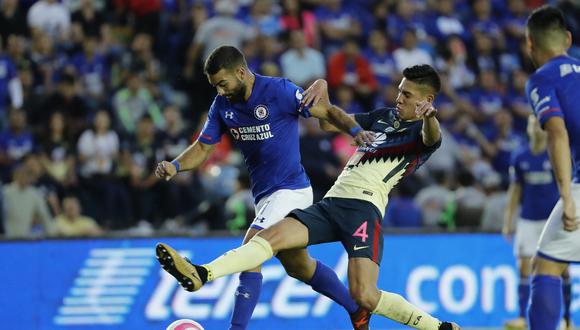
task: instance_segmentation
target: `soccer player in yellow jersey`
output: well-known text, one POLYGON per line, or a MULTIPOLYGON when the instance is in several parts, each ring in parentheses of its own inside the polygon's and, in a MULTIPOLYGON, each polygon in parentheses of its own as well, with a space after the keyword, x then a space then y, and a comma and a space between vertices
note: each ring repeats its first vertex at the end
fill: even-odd
MULTIPOLYGON (((380 222, 383 217, 390 190, 403 178, 417 169, 441 145, 441 138, 439 124, 435 116, 437 112, 432 103, 441 86, 440 77, 430 65, 418 65, 404 69, 395 108, 381 108, 365 114, 355 114, 354 118, 362 129, 374 132, 376 140, 370 145, 359 147, 333 186, 323 200, 303 210, 294 210, 282 221, 262 231, 243 246, 228 252, 208 264, 195 265, 178 255, 171 247, 161 243, 157 245, 157 255, 163 267, 180 276, 182 286, 191 291, 196 291, 207 282, 226 275, 257 267, 280 251, 305 247, 309 245, 337 241, 341 242, 349 255, 348 273, 350 293, 361 307, 413 328, 427 330, 455 330, 459 328, 455 323, 442 322, 408 302, 400 295, 379 290, 377 286, 383 241, 380 222)), ((329 102, 328 91, 323 87, 306 90, 303 102, 305 106, 312 104, 316 107, 330 108, 335 106, 329 102)), ((329 132, 337 130, 334 126, 321 120, 321 127, 329 132)))

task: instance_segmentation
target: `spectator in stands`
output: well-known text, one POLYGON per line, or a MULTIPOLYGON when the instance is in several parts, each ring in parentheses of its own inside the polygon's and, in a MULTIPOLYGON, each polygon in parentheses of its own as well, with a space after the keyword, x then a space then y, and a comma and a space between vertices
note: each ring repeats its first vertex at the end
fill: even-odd
POLYGON ((486 70, 479 73, 478 86, 470 91, 470 95, 471 103, 475 106, 477 111, 473 113, 470 113, 474 122, 478 123, 484 134, 491 134, 494 129, 494 124, 493 122, 495 114, 503 109, 503 99, 500 93, 499 84, 495 71, 486 70))
POLYGON ((63 4, 56 0, 39 0, 29 8, 27 19, 29 28, 31 29, 33 35, 40 33, 46 34, 51 37, 54 41, 62 42, 66 42, 70 32, 71 20, 70 13, 67 7, 63 4))
POLYGON ((476 183, 474 176, 470 172, 463 170, 458 174, 457 178, 459 186, 456 190, 452 202, 447 206, 454 208, 454 212, 453 220, 456 227, 472 227, 476 228, 480 226, 481 222, 481 218, 486 201, 486 197, 480 188, 476 183))
POLYGON ((74 71, 76 76, 79 77, 85 95, 94 103, 101 104, 105 102, 108 78, 109 78, 109 69, 108 64, 104 56, 98 50, 98 38, 90 35, 84 38, 83 43, 83 50, 71 59, 70 64, 74 71))
POLYGON ((76 140, 80 134, 87 126, 87 118, 89 114, 89 109, 83 96, 77 92, 77 82, 75 76, 67 73, 61 76, 56 91, 47 95, 47 97, 41 102, 37 103, 29 110, 31 127, 34 133, 40 135, 47 134, 43 132, 53 112, 60 112, 64 115, 66 124, 68 128, 68 139, 76 140))
POLYGON ((111 129, 109 114, 104 110, 100 110, 95 114, 94 127, 83 132, 80 137, 77 145, 77 149, 80 166, 80 182, 82 186, 83 200, 89 214, 107 228, 121 228, 132 218, 129 197, 125 189, 119 182, 115 173, 120 151, 120 144, 118 134, 111 129))
POLYGON ((0 35, 2 39, 2 43, 7 41, 9 35, 28 36, 28 27, 26 21, 26 16, 25 14, 18 5, 18 0, 3 0, 0 4, 0 35))
POLYGON ((435 42, 444 42, 450 35, 459 35, 463 39, 468 39, 469 35, 467 28, 463 24, 455 12, 455 0, 440 0, 438 1, 434 1, 428 2, 434 6, 429 10, 434 13, 428 19, 426 29, 429 36, 434 39, 435 42))
POLYGON ((81 214, 81 206, 77 197, 73 196, 68 196, 63 199, 62 204, 63 213, 57 216, 55 220, 55 234, 59 236, 71 237, 86 236, 98 236, 103 234, 103 230, 99 226, 94 219, 81 214))
POLYGON ((307 87, 315 80, 326 76, 325 60, 323 54, 319 51, 313 48, 308 47, 305 38, 303 31, 297 29, 289 32, 290 36, 289 49, 282 54, 280 60, 283 75, 298 85, 303 87, 307 87))
POLYGON ((80 0, 80 6, 77 10, 72 13, 72 29, 82 32, 82 35, 86 37, 97 37, 97 38, 101 36, 101 30, 103 27, 108 25, 105 20, 103 13, 95 8, 95 1, 91 0, 80 0))
POLYGON ((342 167, 339 160, 333 152, 332 147, 332 136, 328 133, 321 130, 317 121, 309 120, 301 121, 301 126, 303 129, 303 134, 300 139, 300 151, 304 168, 310 179, 313 191, 314 201, 322 200, 322 198, 334 183, 334 181, 341 171, 342 167))
POLYGON ((503 29, 506 36, 506 46, 508 50, 514 51, 518 49, 520 41, 525 37, 525 26, 528 15, 528 11, 524 0, 507 0, 508 10, 504 12, 503 24, 503 29))
POLYGON ((6 115, 10 109, 19 109, 22 107, 23 97, 22 85, 16 70, 16 66, 12 59, 2 51, 2 46, 0 43, 0 128, 6 125, 6 115))
POLYGON ((386 208, 383 224, 386 227, 409 228, 417 228, 422 226, 422 216, 420 207, 414 201, 413 197, 416 193, 413 188, 411 183, 408 181, 403 181, 400 185, 393 190, 389 195, 389 204, 386 208))
POLYGON ((527 100, 525 92, 525 86, 528 79, 528 74, 521 70, 513 70, 510 76, 508 91, 504 98, 504 106, 511 111, 513 118, 513 127, 516 132, 521 135, 526 134, 527 121, 530 114, 532 114, 532 110, 527 100))
POLYGON ((415 197, 415 204, 421 209, 422 219, 422 223, 424 227, 429 227, 433 228, 438 226, 442 218, 443 213, 448 204, 453 199, 453 194, 450 189, 450 175, 452 174, 442 171, 435 171, 431 173, 431 178, 433 178, 433 184, 427 186, 420 190, 415 197))
POLYGON ((76 163, 74 146, 68 138, 66 122, 64 116, 61 112, 54 112, 51 116, 47 124, 48 128, 45 135, 39 140, 40 162, 49 179, 56 187, 57 193, 62 197, 66 192, 74 187, 77 183, 76 163))
POLYGON ((356 97, 365 108, 370 108, 372 104, 374 93, 376 92, 378 85, 371 70, 369 62, 361 53, 357 41, 351 38, 344 43, 341 51, 336 52, 328 61, 328 75, 327 79, 331 90, 336 89, 339 85, 344 84, 353 88, 355 92, 356 97))
POLYGON ((340 84, 334 91, 334 103, 346 112, 350 114, 354 114, 359 113, 368 112, 368 109, 364 109, 359 102, 355 99, 355 93, 354 88, 345 84, 340 84))
POLYGON ((507 203, 507 194, 504 188, 502 190, 502 179, 498 173, 494 172, 491 172, 482 179, 482 186, 486 195, 485 208, 484 206, 481 222, 481 230, 488 232, 500 232, 503 227, 503 218, 507 203))
POLYGON ((418 13, 415 2, 409 1, 397 1, 396 6, 395 13, 390 15, 387 20, 387 31, 394 43, 400 45, 402 44, 405 31, 411 30, 416 32, 421 40, 426 36, 425 28, 423 22, 423 21, 418 13))
POLYGON ((328 56, 339 50, 342 44, 346 42, 350 39, 355 39, 360 38, 363 34, 362 27, 360 22, 355 14, 344 7, 343 0, 327 0, 322 3, 315 13, 316 17, 320 24, 320 29, 322 38, 323 52, 328 56))
POLYGON ((316 16, 310 11, 301 8, 301 1, 289 0, 282 0, 282 13, 280 20, 282 29, 287 32, 298 30, 302 31, 306 45, 314 49, 320 49, 320 38, 316 16))
POLYGON ((493 14, 493 9, 492 0, 474 0, 472 7, 472 12, 469 18, 469 30, 471 34, 478 32, 484 32, 496 40, 500 48, 503 48, 505 43, 502 31, 502 28, 497 19, 493 14))
POLYGON ((38 188, 34 187, 35 177, 26 164, 21 164, 15 168, 13 175, 13 181, 2 188, 3 198, 4 222, 5 236, 8 238, 24 238, 41 235, 52 235, 54 232, 54 224, 49 211, 47 204, 38 188), (41 228, 36 225, 41 224, 41 228))
POLYGON ((281 33, 282 29, 280 18, 273 10, 273 5, 272 0, 254 0, 250 6, 249 14, 246 20, 246 24, 255 30, 256 35, 264 35, 272 37, 275 37, 281 33))
POLYGON ((23 111, 15 109, 9 113, 9 121, 8 128, 0 133, 0 176, 3 182, 6 182, 10 177, 10 173, 14 165, 20 161, 24 156, 32 151, 35 146, 32 134, 30 132, 27 127, 26 118, 26 113, 23 111))
POLYGON ((217 0, 214 8, 216 15, 203 23, 196 32, 193 42, 189 51, 185 68, 187 77, 192 77, 203 73, 195 71, 200 65, 214 49, 221 45, 231 45, 239 48, 244 40, 254 37, 247 25, 234 17, 239 8, 237 2, 232 0, 217 0))
POLYGON ((426 51, 418 47, 418 42, 416 32, 413 28, 408 28, 404 30, 403 34, 401 47, 397 48, 393 53, 393 56, 399 73, 401 73, 404 68, 415 65, 420 64, 427 64, 432 65, 432 59, 430 54, 426 51))
POLYGON ((155 132, 155 127, 153 121, 149 116, 145 115, 138 121, 134 137, 123 147, 123 161, 126 167, 129 171, 129 185, 134 202, 137 220, 145 221, 159 225, 167 209, 175 209, 176 205, 170 208, 166 208, 163 203, 165 200, 161 191, 163 185, 150 169, 154 167, 161 159, 162 147, 158 136, 155 132))
POLYGON ((439 53, 440 54, 436 59, 436 66, 440 74, 443 74, 446 78, 447 84, 449 84, 452 89, 461 91, 471 87, 475 84, 476 77, 467 64, 467 51, 464 41, 458 36, 449 36, 439 53))
POLYGON ((390 49, 389 40, 383 31, 377 29, 370 32, 368 39, 368 48, 364 53, 365 57, 369 62, 374 76, 381 88, 390 84, 391 82, 400 80, 400 74, 396 67, 394 59, 391 54, 390 49))
POLYGON ((499 72, 500 68, 498 50, 493 38, 486 33, 478 31, 474 33, 473 38, 475 47, 471 47, 471 51, 468 57, 469 59, 468 63, 472 70, 477 74, 484 71, 490 71, 499 72))
POLYGON ((113 107, 121 132, 126 135, 132 135, 135 131, 137 122, 146 115, 150 116, 157 128, 162 128, 164 124, 163 117, 159 108, 148 89, 143 85, 142 72, 130 72, 125 87, 117 92, 113 98, 113 107))

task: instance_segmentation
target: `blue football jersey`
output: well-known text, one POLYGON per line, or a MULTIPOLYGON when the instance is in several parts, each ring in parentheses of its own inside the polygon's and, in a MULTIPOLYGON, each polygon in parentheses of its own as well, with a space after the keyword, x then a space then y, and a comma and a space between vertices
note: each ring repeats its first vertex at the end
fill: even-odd
POLYGON ((552 59, 537 70, 529 79, 526 86, 526 93, 533 108, 542 126, 552 117, 558 116, 563 118, 569 135, 571 153, 574 165, 574 172, 573 174, 574 182, 580 182, 580 104, 578 101, 578 93, 580 90, 580 61, 569 56, 563 55, 552 59))
POLYGON ((310 117, 309 109, 299 108, 303 90, 287 79, 262 76, 257 74, 250 98, 245 102, 233 103, 223 96, 216 96, 209 111, 207 120, 199 138, 201 142, 208 144, 214 144, 220 141, 221 137, 224 133, 230 134, 242 153, 251 179, 253 196, 256 203, 262 198, 280 189, 299 189, 308 187, 310 182, 301 163, 299 144, 299 129, 298 120, 299 116, 310 117))
POLYGON ((530 220, 546 220, 551 212, 559 197, 559 193, 552 169, 547 151, 541 153, 536 155, 527 146, 514 152, 511 159, 510 172, 511 181, 520 184, 522 188, 522 193, 520 203, 521 207, 520 216, 525 219, 530 220))

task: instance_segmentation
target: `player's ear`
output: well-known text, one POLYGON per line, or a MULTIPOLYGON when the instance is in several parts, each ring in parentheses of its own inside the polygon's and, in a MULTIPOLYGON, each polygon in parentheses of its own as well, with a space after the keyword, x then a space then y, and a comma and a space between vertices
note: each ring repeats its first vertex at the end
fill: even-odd
POLYGON ((236 70, 236 75, 239 80, 243 80, 246 74, 246 68, 245 70, 244 66, 239 66, 236 70))
POLYGON ((435 98, 436 97, 432 94, 427 94, 426 97, 426 101, 430 103, 434 103, 433 102, 435 98))
POLYGON ((572 35, 570 31, 566 30, 566 49, 569 49, 572 45, 572 35))

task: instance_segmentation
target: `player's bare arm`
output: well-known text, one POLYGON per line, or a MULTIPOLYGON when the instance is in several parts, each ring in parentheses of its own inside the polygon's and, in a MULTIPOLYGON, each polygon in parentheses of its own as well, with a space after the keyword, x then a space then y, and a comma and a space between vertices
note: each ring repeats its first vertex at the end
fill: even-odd
POLYGON ((441 139, 440 128, 438 120, 436 119, 437 109, 433 106, 431 102, 425 101, 418 101, 416 107, 415 111, 418 118, 422 118, 423 121, 422 134, 423 143, 427 146, 431 146, 437 143, 441 139))
POLYGON ((504 214, 504 221, 502 231, 502 233, 506 239, 510 240, 512 236, 514 228, 513 223, 514 214, 520 202, 522 192, 522 188, 521 184, 517 183, 511 183, 508 189, 508 202, 504 214))
POLYGON ((304 98, 302 102, 302 106, 314 105, 310 109, 310 114, 314 117, 319 119, 321 128, 325 131, 330 132, 343 132, 351 135, 357 145, 366 145, 371 144, 374 140, 374 134, 361 128, 355 120, 353 115, 349 115, 342 109, 330 103, 329 99, 327 83, 324 79, 317 79, 304 93, 304 98))
POLYGON ((563 119, 559 117, 552 117, 545 123, 544 128, 548 135, 548 149, 553 168, 563 205, 563 216, 564 230, 571 231, 577 230, 579 226, 575 203, 571 196, 572 169, 571 168, 572 161, 569 146, 569 137, 563 119))
POLYGON ((158 163, 155 173, 158 178, 169 180, 180 171, 186 171, 196 169, 208 159, 216 146, 203 143, 198 140, 191 145, 171 162, 165 161, 158 163))

